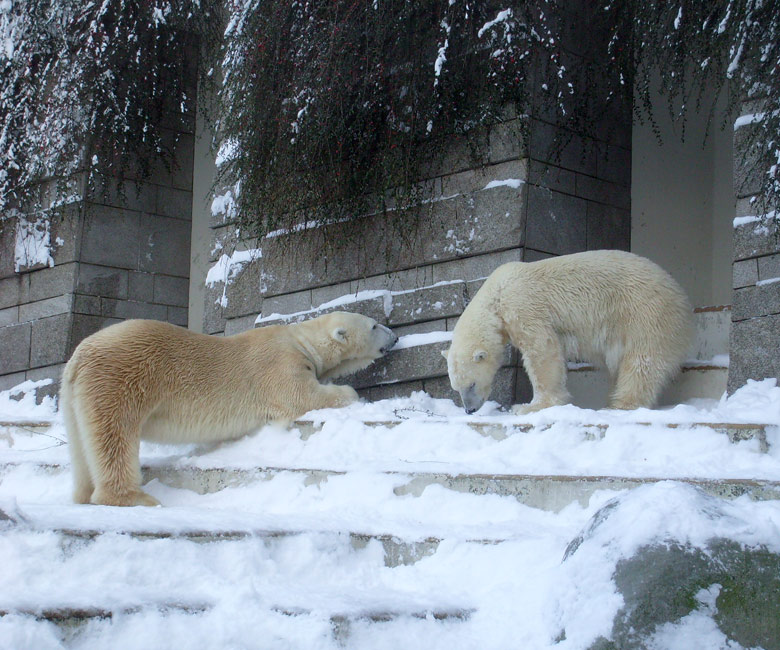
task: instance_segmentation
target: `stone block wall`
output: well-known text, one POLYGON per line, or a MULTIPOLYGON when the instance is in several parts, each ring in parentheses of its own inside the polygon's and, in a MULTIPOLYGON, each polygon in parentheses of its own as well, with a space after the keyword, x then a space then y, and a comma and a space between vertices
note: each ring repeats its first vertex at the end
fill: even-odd
MULTIPOLYGON (((780 214, 757 215, 755 197, 761 186, 760 169, 751 170, 743 162, 742 150, 748 130, 755 127, 749 124, 737 128, 735 135, 735 156, 734 183, 737 194, 737 212, 734 224, 733 299, 728 386, 729 394, 741 387, 749 379, 780 378, 780 214)), ((747 104, 742 108, 745 114, 756 113, 756 106, 747 104)))
MULTIPOLYGON (((156 163, 152 177, 137 182, 130 170, 122 181, 107 175, 95 190, 87 192, 82 175, 69 179, 68 202, 58 202, 54 181, 42 182, 23 209, 22 221, 7 220, 0 235, 0 391, 26 380, 58 379, 74 348, 83 338, 109 324, 129 318, 152 318, 187 326, 195 106, 172 107, 161 133, 173 147, 178 165, 171 169, 156 163), (38 236, 29 233, 31 228, 38 228, 38 236)), ((194 97, 195 71, 193 66, 190 82, 194 97)), ((191 48, 188 55, 195 65, 196 55, 191 48)), ((57 390, 56 381, 49 392, 57 390)))
MULTIPOLYGON (((453 138, 449 152, 420 179, 423 200, 410 231, 398 234, 382 215, 369 215, 348 223, 349 233, 359 244, 338 245, 340 224, 319 229, 306 229, 251 242, 236 241, 227 187, 216 203, 212 229, 214 242, 205 308, 204 332, 228 335, 269 323, 293 321, 337 308, 362 312, 393 328, 402 338, 401 347, 348 381, 372 400, 422 389, 437 397, 452 396, 441 353, 462 310, 492 270, 508 261, 533 261, 550 256, 601 248, 630 248, 631 106, 626 106, 602 117, 604 123, 592 141, 572 136, 558 125, 554 114, 519 115, 509 108, 501 120, 480 133, 476 157, 463 141, 453 138), (428 337, 408 338, 416 333, 428 337)), ((505 404, 529 399, 530 387, 517 355, 510 352, 494 386, 493 398, 505 404)))

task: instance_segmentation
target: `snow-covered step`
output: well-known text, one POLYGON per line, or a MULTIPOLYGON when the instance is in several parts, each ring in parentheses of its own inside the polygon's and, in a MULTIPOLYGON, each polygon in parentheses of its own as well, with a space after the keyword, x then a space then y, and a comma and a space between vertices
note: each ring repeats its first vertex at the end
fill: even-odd
POLYGON ((0 421, 0 439, 4 438, 10 441, 12 435, 35 434, 45 434, 51 427, 52 423, 48 421, 37 420, 33 421, 19 420, 21 421, 0 421))
MULTIPOLYGON (((81 506, 43 505, 27 504, 22 508, 16 508, 16 514, 6 515, 0 509, 0 520, 10 521, 26 530, 55 533, 61 538, 63 552, 77 544, 79 548, 105 534, 121 534, 138 540, 177 539, 200 543, 221 542, 251 538, 264 540, 268 545, 285 538, 308 534, 329 535, 336 541, 347 539, 353 549, 362 549, 371 544, 380 544, 384 553, 384 565, 388 567, 411 564, 435 552, 443 539, 435 537, 405 539, 396 535, 334 530, 329 530, 319 522, 308 522, 307 527, 290 528, 278 525, 281 521, 277 518, 275 526, 268 525, 268 521, 242 512, 218 511, 207 509, 173 507, 143 511, 133 510, 110 511, 102 507, 96 511, 81 506)), ((502 542, 503 538, 486 535, 479 539, 466 539, 460 541, 477 544, 494 544, 502 542)))
MULTIPOLYGON (((357 540, 349 535, 308 532, 267 537, 217 538, 206 544, 184 537, 166 537, 164 526, 156 528, 153 522, 146 538, 110 531, 84 537, 77 531, 46 530, 44 522, 57 520, 55 509, 24 507, 11 512, 0 527, 0 546, 12 568, 0 579, 0 616, 26 617, 29 623, 56 624, 67 637, 77 636, 85 625, 140 626, 145 618, 169 620, 185 614, 195 625, 199 616, 224 617, 223 607, 240 609, 256 618, 287 616, 292 627, 322 621, 334 640, 344 640, 355 626, 409 619, 453 623, 469 620, 475 606, 466 594, 439 593, 436 589, 420 589, 414 576, 396 576, 393 569, 413 562, 385 562, 381 540, 368 536, 357 540)), ((115 527, 130 509, 79 508, 75 506, 64 509, 91 511, 102 524, 113 519, 115 527)), ((158 509, 155 519, 160 523, 173 512, 158 509)))
MULTIPOLYGON (((766 433, 766 425, 755 423, 702 422, 682 423, 669 422, 660 424, 640 421, 631 424, 643 427, 661 426, 670 429, 707 429, 727 436, 731 442, 755 439, 759 441, 761 451, 765 453, 768 449, 766 433)), ((550 428, 551 424, 511 423, 490 421, 464 420, 458 421, 459 425, 466 426, 481 435, 502 441, 512 435, 534 431, 543 431, 550 428)), ((52 427, 51 422, 0 422, 0 436, 44 434, 52 427)), ((307 419, 302 419, 293 423, 292 427, 298 431, 302 440, 306 440, 314 434, 322 430, 324 422, 307 419)), ((605 423, 583 423, 573 426, 582 431, 587 439, 603 438, 610 425, 605 423)), ((394 428, 409 420, 393 420, 362 420, 363 425, 369 428, 394 428)), ((437 421, 434 417, 421 426, 444 423, 444 419, 437 421)))
MULTIPOLYGON (((719 423, 705 422, 679 423, 671 422, 661 424, 641 421, 631 423, 636 426, 645 427, 661 426, 667 429, 704 429, 726 435, 731 442, 756 439, 759 443, 761 452, 765 453, 769 450, 766 435, 766 425, 751 423, 719 423)), ((551 424, 512 423, 484 421, 469 421, 465 420, 458 423, 484 436, 499 440, 505 440, 510 436, 533 431, 543 431, 550 428, 551 424)), ((604 423, 582 423, 572 426, 584 434, 585 439, 592 440, 603 438, 611 425, 604 423)), ((311 420, 298 420, 293 425, 300 433, 304 441, 317 432, 322 430, 323 422, 311 420)), ((370 428, 382 427, 391 428, 404 424, 405 420, 385 420, 381 421, 362 421, 363 425, 370 428)), ((428 425, 437 423, 435 419, 425 421, 428 425)))
MULTIPOLYGON (((128 627, 144 625, 144 618, 151 616, 164 621, 176 614, 192 618, 211 613, 212 607, 208 606, 163 602, 159 603, 145 602, 138 605, 108 610, 98 605, 74 608, 65 606, 45 609, 37 608, 0 610, 0 617, 24 617, 39 624, 53 624, 58 628, 66 645, 77 639, 88 630, 94 633, 96 626, 112 627, 122 625, 128 627), (141 619, 136 623, 133 619, 141 619)), ((344 614, 332 613, 327 616, 331 637, 336 646, 341 646, 351 638, 353 627, 388 623, 408 619, 448 624, 461 623, 469 620, 473 613, 474 609, 439 609, 397 610, 360 611, 344 614)), ((277 615, 291 620, 285 627, 310 626, 312 620, 323 619, 322 613, 305 608, 287 609, 272 607, 254 614, 277 615)), ((119 639, 126 633, 120 633, 119 639)))
MULTIPOLYGON (((755 500, 780 499, 780 481, 745 478, 725 478, 711 479, 681 476, 646 476, 594 475, 483 474, 431 472, 405 472, 386 471, 376 473, 397 484, 393 491, 396 496, 420 496, 428 487, 436 485, 453 491, 477 495, 511 496, 524 505, 549 511, 557 512, 574 502, 585 504, 597 491, 608 490, 612 491, 632 489, 642 485, 673 479, 702 488, 706 493, 725 498, 734 498, 746 495, 755 500)), ((226 489, 243 488, 289 475, 300 476, 304 485, 315 490, 332 479, 342 477, 349 479, 349 473, 344 471, 310 468, 265 467, 249 469, 227 468, 205 468, 156 464, 141 466, 144 482, 157 481, 168 488, 186 490, 201 495, 212 494, 226 489)), ((33 472, 51 475, 64 475, 70 468, 60 465, 41 464, 28 468, 33 472)), ((0 483, 5 474, 19 465, 8 463, 0 466, 0 483)), ((237 532, 230 528, 225 534, 237 532)))

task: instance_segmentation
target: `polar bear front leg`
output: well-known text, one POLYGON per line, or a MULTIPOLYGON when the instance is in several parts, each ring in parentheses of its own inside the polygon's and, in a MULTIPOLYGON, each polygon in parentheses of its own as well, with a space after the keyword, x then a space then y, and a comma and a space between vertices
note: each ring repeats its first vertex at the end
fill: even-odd
POLYGON ((309 394, 304 399, 303 412, 311 410, 329 408, 340 408, 358 401, 359 397, 357 393, 351 386, 345 385, 323 384, 319 383, 313 376, 305 392, 309 394))
POLYGON ((512 407, 512 412, 519 415, 535 412, 549 407, 568 403, 571 398, 566 387, 566 366, 563 346, 557 334, 550 330, 542 333, 527 345, 520 348, 523 358, 523 364, 529 377, 533 390, 533 400, 527 404, 517 404, 512 407))

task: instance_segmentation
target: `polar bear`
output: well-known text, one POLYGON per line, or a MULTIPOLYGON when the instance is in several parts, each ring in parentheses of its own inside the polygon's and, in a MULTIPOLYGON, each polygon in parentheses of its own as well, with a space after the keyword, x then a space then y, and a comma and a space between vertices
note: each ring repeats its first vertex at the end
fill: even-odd
POLYGON ((130 320, 106 328, 82 340, 64 369, 61 396, 74 476, 74 502, 110 505, 158 505, 158 501, 140 489, 139 445, 141 439, 169 443, 220 441, 239 437, 269 422, 288 423, 311 409, 345 406, 359 399, 353 387, 320 383, 366 367, 396 344, 397 335, 372 319, 355 313, 333 312, 301 323, 263 327, 227 337, 207 336, 160 321, 130 320))
POLYGON ((523 414, 566 403, 571 399, 566 387, 566 358, 584 360, 606 365, 614 384, 610 402, 611 409, 631 409, 653 405, 665 383, 677 373, 688 349, 692 333, 692 309, 686 294, 668 273, 648 259, 619 250, 597 250, 556 257, 530 263, 515 262, 502 265, 489 276, 456 323, 450 349, 444 352, 452 388, 460 394, 465 409, 469 414, 479 409, 489 396, 493 379, 502 361, 505 343, 510 342, 522 353, 523 364, 533 387, 533 399, 530 404, 514 405, 513 412, 523 414))

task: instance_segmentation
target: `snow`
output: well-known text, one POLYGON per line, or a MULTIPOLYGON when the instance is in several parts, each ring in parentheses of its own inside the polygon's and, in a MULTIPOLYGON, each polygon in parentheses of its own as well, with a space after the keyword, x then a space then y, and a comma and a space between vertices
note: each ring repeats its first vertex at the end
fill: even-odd
POLYGON ((462 283, 462 280, 445 280, 416 289, 395 291, 384 289, 370 289, 357 291, 350 294, 346 294, 307 309, 285 314, 273 313, 263 316, 259 314, 254 323, 258 325, 280 320, 287 322, 297 322, 306 318, 315 316, 320 313, 349 306, 359 302, 382 298, 385 316, 389 317, 393 308, 393 297, 446 285, 462 283))
POLYGON ((504 180, 494 180, 486 184, 483 190, 493 189, 493 188, 505 186, 513 188, 518 188, 525 182, 520 179, 506 179, 504 180))
POLYGON ((241 251, 237 250, 230 255, 222 254, 217 262, 209 268, 205 282, 206 287, 212 287, 219 283, 224 284, 223 288, 222 295, 215 301, 224 308, 227 307, 227 287, 236 277, 241 271, 245 265, 261 257, 262 253, 260 249, 250 249, 241 251))
POLYGON ((50 230, 50 222, 45 216, 32 220, 20 215, 17 221, 15 248, 15 270, 18 274, 22 269, 42 265, 53 267, 54 261, 51 253, 50 230))
POLYGON ((48 395, 44 397, 41 404, 36 405, 34 391, 52 384, 54 380, 48 379, 36 381, 28 380, 17 385, 11 389, 0 392, 0 420, 5 422, 28 421, 37 419, 43 422, 48 422, 55 418, 57 413, 56 400, 48 395))
MULTIPOLYGON (((585 649, 608 630, 623 601, 611 579, 617 562, 648 542, 674 540, 699 545, 718 535, 780 551, 780 505, 777 501, 753 502, 744 496, 726 503, 671 479, 625 491, 598 490, 584 505, 575 501, 556 513, 528 507, 510 496, 470 494, 431 484, 418 494, 398 492, 414 473, 575 475, 682 478, 734 478, 780 480, 780 387, 771 380, 750 381, 731 397, 628 412, 560 406, 522 417, 507 413, 491 402, 471 417, 452 401, 421 394, 311 413, 304 418, 323 425, 313 434, 270 426, 238 440, 211 447, 141 444, 141 458, 149 467, 243 470, 278 467, 256 482, 224 481, 223 490, 205 494, 153 480, 145 486, 165 507, 124 509, 70 504, 70 472, 39 469, 35 463, 69 466, 64 427, 51 399, 39 405, 21 393, 37 385, 31 382, 0 394, 0 420, 52 421, 47 437, 0 431, 0 463, 17 463, 0 473, 0 510, 28 523, 10 528, 1 520, 0 608, 95 607, 120 610, 150 603, 139 611, 91 621, 80 628, 68 647, 157 648, 162 637, 178 647, 314 648, 585 649), (358 545, 347 531, 421 543, 431 538, 441 540, 434 552, 411 564, 385 567, 383 543, 375 536, 358 545), (765 422, 770 452, 761 454, 756 439, 730 443, 725 434, 690 425, 699 422, 765 422), (126 532, 275 531, 273 535, 197 543, 182 537, 142 539, 126 532), (509 426, 503 440, 479 434, 468 421, 509 426), (619 505, 605 524, 595 527, 590 518, 614 497, 619 505), (105 531, 93 538, 64 541, 53 529, 105 531), (332 615, 349 615, 349 636, 334 639, 332 615), (465 612, 468 617, 441 620, 408 612, 465 612), (564 560, 569 542, 585 532, 585 541, 564 560), (605 425, 603 436, 588 435, 585 425, 605 425), (400 612, 386 621, 371 621, 371 613, 400 612), (701 515, 715 508, 722 514, 716 518, 701 515), (191 610, 165 609, 171 602, 191 610), (535 425, 529 430, 511 429, 520 424, 535 425)), ((655 631, 653 648, 730 647, 713 621, 717 584, 699 591, 700 609, 655 631)), ((62 648, 56 626, 14 613, 0 619, 0 647, 62 648)), ((439 334, 403 336, 404 345, 435 339, 439 334)))
MULTIPOLYGON (((448 39, 445 39, 444 43, 438 50, 437 58, 434 64, 434 87, 438 84, 439 79, 443 66, 447 59, 446 57, 446 53, 448 46, 448 39)), ((441 27, 448 36, 450 32, 450 27, 445 20, 441 22, 441 27)))
POLYGON ((765 117, 766 114, 762 112, 758 113, 746 114, 737 118, 734 123, 734 130, 736 130, 744 126, 745 126, 761 122, 765 117))
POLYGON ((681 5, 678 11, 678 12, 678 13, 674 21, 674 26, 675 30, 679 29, 680 21, 681 23, 683 9, 681 5))
POLYGON ((481 27, 477 34, 478 38, 481 38, 486 31, 492 28, 497 24, 503 22, 512 17, 512 9, 504 9, 506 10, 499 11, 495 19, 487 22, 481 27))
POLYGON ((215 165, 219 168, 227 163, 231 162, 238 154, 239 144, 235 140, 227 139, 220 144, 215 160, 215 165))
POLYGON ((730 359, 728 354, 716 354, 710 359, 689 359, 684 362, 684 367, 688 368, 703 367, 711 367, 728 368, 729 366, 730 359))
POLYGON ((426 333, 412 334, 401 336, 394 347, 394 350, 409 348, 433 343, 448 342, 452 340, 452 332, 440 331, 426 333))
POLYGON ((757 232, 765 233, 769 231, 764 224, 767 221, 773 219, 777 219, 780 214, 775 211, 771 211, 764 215, 751 215, 738 217, 734 218, 733 223, 734 228, 736 228, 748 224, 756 224, 754 229, 757 232))
POLYGON ((232 188, 226 190, 220 194, 216 193, 211 205, 211 213, 213 217, 223 215, 223 219, 229 219, 235 217, 237 213, 237 206, 236 199, 238 198, 240 190, 240 183, 236 183, 232 188))

